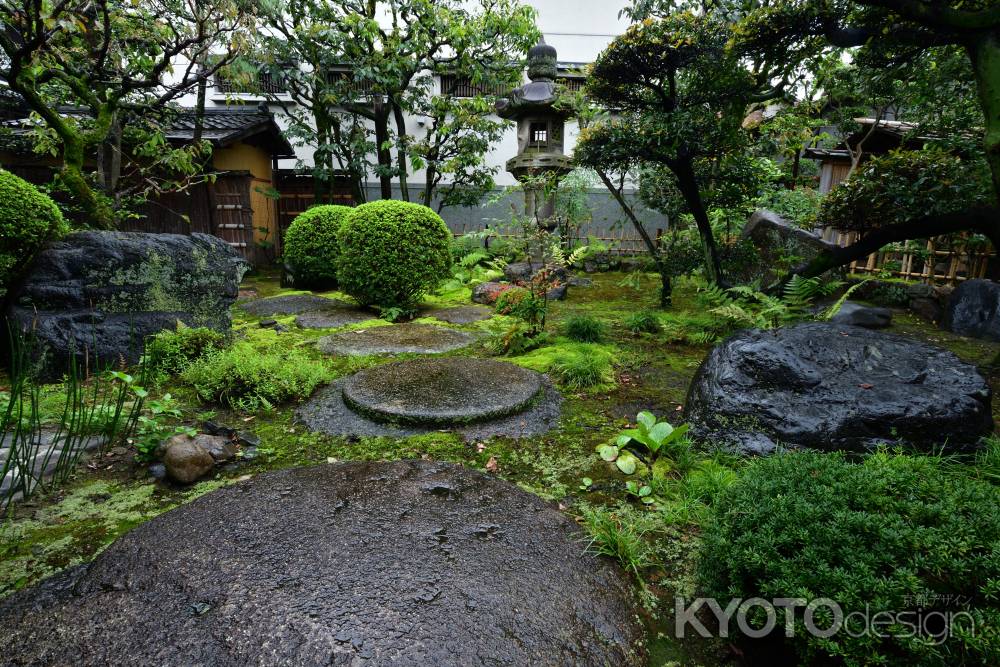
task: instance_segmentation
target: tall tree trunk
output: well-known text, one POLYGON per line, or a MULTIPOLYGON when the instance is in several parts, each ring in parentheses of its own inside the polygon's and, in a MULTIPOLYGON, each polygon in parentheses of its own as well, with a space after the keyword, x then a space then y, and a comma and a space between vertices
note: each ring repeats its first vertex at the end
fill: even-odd
POLYGON ((661 307, 665 308, 671 306, 672 294, 671 277, 667 266, 658 246, 649 235, 644 226, 635 214, 631 205, 626 201, 619 188, 615 186, 611 179, 604 171, 595 170, 599 177, 637 231, 641 238, 656 267, 661 279, 661 286, 659 298, 661 307))
POLYGON ((410 202, 408 188, 407 155, 405 140, 407 136, 404 113, 399 104, 393 101, 392 106, 397 132, 397 167, 399 171, 399 181, 401 193, 401 200, 410 202))
POLYGON ((85 155, 85 148, 84 143, 80 137, 71 137, 63 136, 63 166, 60 172, 60 178, 64 186, 68 188, 83 211, 87 218, 86 222, 92 226, 101 229, 113 229, 115 225, 115 215, 107 199, 93 189, 85 177, 83 171, 85 155))
POLYGON ((388 147, 389 140, 388 111, 380 100, 375 102, 376 110, 374 119, 376 148, 381 194, 383 200, 392 199, 392 180, 391 176, 392 166, 392 157, 388 147))
POLYGON ((433 200, 433 196, 435 187, 434 180, 436 177, 436 168, 433 164, 429 162, 426 167, 425 172, 425 183, 422 195, 423 205, 430 208, 433 200))
POLYGON ((678 187, 687 205, 695 220, 701 238, 705 260, 706 273, 709 281, 713 283, 721 283, 723 279, 720 260, 710 222, 707 215, 696 179, 691 161, 685 159, 672 164, 671 168, 678 180, 678 187))
POLYGON ((994 188, 998 204, 1000 204, 1000 33, 999 32, 981 33, 970 39, 966 47, 975 75, 979 97, 985 120, 984 146, 987 160, 991 169, 994 188))

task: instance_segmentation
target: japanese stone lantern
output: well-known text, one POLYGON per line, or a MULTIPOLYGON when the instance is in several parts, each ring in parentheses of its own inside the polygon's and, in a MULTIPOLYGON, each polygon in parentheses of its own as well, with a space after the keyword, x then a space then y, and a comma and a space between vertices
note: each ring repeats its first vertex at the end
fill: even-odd
POLYGON ((496 108, 499 117, 517 121, 518 154, 506 162, 507 171, 525 186, 525 215, 536 218, 540 226, 551 231, 557 223, 553 218, 554 198, 546 195, 539 180, 555 183, 572 170, 571 160, 564 152, 564 127, 566 119, 571 115, 568 110, 553 107, 556 101, 557 51, 551 46, 546 44, 544 38, 528 51, 527 65, 530 82, 510 92, 506 99, 497 101, 496 108))

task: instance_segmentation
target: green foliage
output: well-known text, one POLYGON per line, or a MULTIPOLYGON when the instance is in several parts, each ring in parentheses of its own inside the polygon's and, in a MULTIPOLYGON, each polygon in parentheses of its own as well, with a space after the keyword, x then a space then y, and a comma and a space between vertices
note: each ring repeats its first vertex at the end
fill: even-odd
MULTIPOLYGON (((662 477, 667 470, 660 462, 660 457, 664 456, 669 461, 689 449, 690 444, 685 435, 689 428, 687 424, 676 427, 665 421, 658 421, 652 413, 644 411, 637 414, 635 428, 622 431, 615 440, 614 444, 603 444, 598 446, 597 450, 603 460, 615 463, 617 468, 626 475, 633 475, 641 467, 655 476, 662 477)), ((653 502, 652 497, 646 494, 644 502, 653 502)))
POLYGON ((639 579, 640 572, 654 562, 653 548, 645 540, 645 531, 637 527, 635 522, 622 517, 617 513, 604 509, 586 507, 582 510, 585 528, 591 535, 588 552, 609 557, 618 561, 625 570, 630 571, 639 579))
POLYGON ((180 376, 183 380, 194 387, 201 398, 247 412, 270 409, 283 402, 306 398, 322 383, 329 379, 329 373, 324 364, 298 349, 286 349, 278 345, 255 345, 253 341, 243 340, 226 349, 215 351, 190 364, 180 376))
POLYGON ((487 334, 482 340, 482 344, 487 353, 494 356, 513 355, 522 354, 543 344, 545 340, 545 335, 537 335, 527 323, 520 319, 508 317, 494 317, 485 323, 487 334))
POLYGON ((646 333, 659 333, 662 329, 662 324, 659 315, 652 311, 646 311, 632 312, 624 318, 622 322, 623 326, 629 331, 635 334, 646 333))
POLYGON ((6 289, 10 281, 17 278, 20 272, 46 243, 67 233, 68 228, 59 209, 52 200, 33 185, 10 172, 0 169, 0 289, 6 289))
POLYGON ((165 423, 169 420, 180 420, 183 416, 182 410, 171 394, 167 393, 159 399, 149 399, 146 404, 148 414, 139 414, 135 437, 131 440, 136 450, 136 460, 141 463, 147 463, 155 460, 158 448, 167 438, 176 435, 188 435, 192 437, 197 434, 196 430, 190 427, 179 425, 171 427, 165 423))
MULTIPOLYGON (((506 264, 505 259, 498 257, 492 257, 485 248, 477 248, 457 258, 451 270, 452 278, 440 286, 439 291, 445 292, 496 280, 503 276, 503 269, 506 264)), ((451 248, 452 256, 454 254, 456 247, 454 244, 451 248)))
POLYGON ((569 339, 579 342, 599 343, 606 337, 606 326, 598 319, 590 316, 582 315, 569 317, 562 325, 562 334, 569 339))
POLYGON ((417 304, 421 296, 447 277, 451 265, 449 249, 451 234, 441 217, 426 207, 401 201, 382 200, 357 207, 342 224, 338 236, 341 252, 337 275, 340 288, 365 305, 408 307, 417 304))
POLYGON ((826 196, 819 211, 818 224, 839 229, 865 233, 882 226, 905 223, 925 217, 963 212, 973 208, 992 205, 992 195, 988 171, 983 160, 965 159, 938 149, 915 150, 897 150, 886 155, 874 157, 862 165, 855 173, 826 196))
POLYGON ((339 254, 338 233, 345 218, 352 213, 352 207, 332 205, 320 205, 311 208, 297 216, 289 226, 284 236, 283 255, 286 262, 290 264, 294 272, 296 287, 302 289, 330 289, 336 286, 337 265, 339 254))
POLYGON ((612 390, 616 384, 614 369, 614 363, 616 348, 600 344, 569 342, 564 339, 556 339, 555 344, 539 348, 520 357, 512 358, 513 362, 539 372, 548 373, 564 388, 572 391, 583 390, 594 392, 612 390))
POLYGON ((145 350, 146 362, 154 375, 175 375, 181 373, 194 361, 213 351, 223 348, 226 342, 226 336, 212 329, 201 327, 191 328, 179 323, 175 331, 163 331, 150 338, 146 343, 145 350))
POLYGON ((544 300, 530 289, 522 287, 514 287, 501 292, 498 296, 494 304, 495 311, 499 314, 518 318, 530 324, 534 323, 545 310, 544 300))
MULTIPOLYGON (((976 633, 960 617, 949 636, 907 637, 900 626, 884 628, 883 638, 871 631, 852 638, 844 629, 827 640, 809 635, 800 613, 796 615, 794 637, 787 640, 804 665, 833 659, 844 664, 927 665, 997 664, 1000 648, 996 635, 988 630, 1000 623, 1000 515, 995 511, 1000 495, 996 487, 951 474, 935 459, 881 453, 854 464, 838 453, 791 453, 755 460, 716 502, 714 516, 705 529, 699 574, 704 595, 721 599, 760 597, 768 600, 779 597, 828 598, 838 602, 846 615, 856 611, 881 612, 967 612, 976 633)), ((816 615, 819 627, 828 627, 831 619, 816 615)), ((750 616, 751 626, 760 627, 763 618, 750 616)), ((780 622, 774 639, 783 634, 780 622)))
POLYGON ((816 227, 818 214, 824 197, 814 189, 806 187, 801 187, 791 190, 783 187, 769 190, 755 199, 754 204, 757 208, 771 210, 801 229, 811 230, 816 227))

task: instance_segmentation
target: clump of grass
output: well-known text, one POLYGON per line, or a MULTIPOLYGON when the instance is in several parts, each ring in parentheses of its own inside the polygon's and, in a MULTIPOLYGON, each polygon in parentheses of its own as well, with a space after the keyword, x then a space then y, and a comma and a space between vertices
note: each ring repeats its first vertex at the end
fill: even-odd
POLYGON ((573 316, 566 320, 562 327, 562 332, 565 337, 578 342, 598 343, 604 339, 606 331, 604 324, 599 320, 590 316, 573 316))
POLYGON ((556 344, 540 348, 519 357, 511 358, 513 362, 536 371, 550 374, 560 386, 572 391, 586 390, 591 391, 603 391, 613 389, 616 385, 614 369, 614 362, 618 354, 617 349, 612 346, 589 343, 581 343, 569 342, 564 339, 556 339, 556 344))
POLYGON ((638 526, 636 522, 623 519, 618 513, 601 508, 582 507, 582 514, 585 527, 591 537, 587 550, 591 554, 607 556, 619 562, 623 568, 633 573, 641 582, 641 571, 654 564, 654 551, 645 538, 647 530, 638 526))
POLYGON ((662 329, 662 325, 659 316, 654 312, 646 310, 632 313, 625 317, 622 322, 623 326, 629 331, 634 334, 647 333, 659 333, 662 329))

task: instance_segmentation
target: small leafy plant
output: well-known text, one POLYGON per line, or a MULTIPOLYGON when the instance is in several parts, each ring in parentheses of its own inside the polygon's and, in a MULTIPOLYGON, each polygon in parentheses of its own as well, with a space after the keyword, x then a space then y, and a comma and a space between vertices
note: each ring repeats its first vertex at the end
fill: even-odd
POLYGON ((626 475, 634 474, 639 468, 643 464, 656 475, 668 464, 671 456, 679 451, 688 449, 688 442, 685 435, 690 427, 686 424, 676 427, 665 421, 658 421, 652 413, 644 410, 636 416, 636 428, 624 430, 617 438, 614 444, 603 444, 598 446, 597 450, 603 460, 615 463, 619 470, 626 475))
POLYGON ((141 463, 147 463, 155 459, 157 450, 164 440, 174 435, 185 434, 193 437, 197 432, 193 429, 183 425, 171 427, 164 423, 171 419, 179 420, 184 416, 176 400, 168 393, 159 398, 148 400, 146 405, 149 415, 139 414, 137 427, 132 443, 136 450, 136 460, 141 463))

